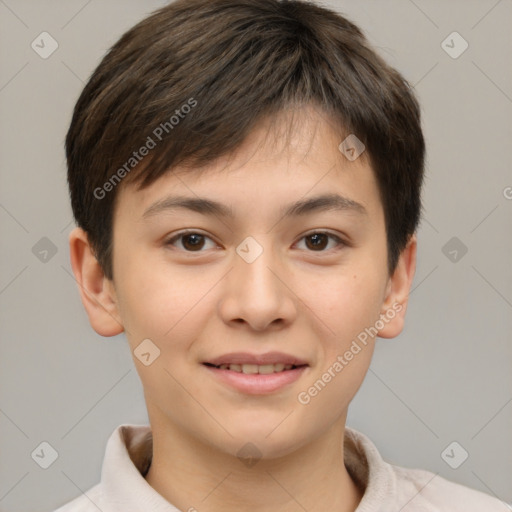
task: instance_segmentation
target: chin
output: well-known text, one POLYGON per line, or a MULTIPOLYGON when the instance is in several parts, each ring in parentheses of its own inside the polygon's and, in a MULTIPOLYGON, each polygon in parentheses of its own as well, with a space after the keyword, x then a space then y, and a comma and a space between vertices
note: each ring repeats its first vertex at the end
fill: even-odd
POLYGON ((218 446, 221 450, 238 457, 245 454, 249 454, 253 451, 260 457, 266 459, 275 459, 289 455, 303 446, 312 438, 302 428, 298 436, 294 436, 295 429, 290 430, 290 425, 275 428, 280 423, 278 422, 269 427, 266 425, 260 428, 255 428, 246 424, 237 429, 232 424, 230 431, 233 435, 233 438, 228 436, 222 446, 218 446))

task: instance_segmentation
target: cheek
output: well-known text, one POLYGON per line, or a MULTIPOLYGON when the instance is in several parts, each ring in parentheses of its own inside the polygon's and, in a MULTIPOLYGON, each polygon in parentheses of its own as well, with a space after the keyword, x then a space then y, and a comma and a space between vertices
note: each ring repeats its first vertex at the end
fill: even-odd
POLYGON ((147 240, 132 238, 126 226, 130 223, 126 221, 124 226, 120 226, 114 237, 114 267, 117 278, 116 287, 119 291, 118 295, 120 312, 123 322, 127 330, 127 337, 131 332, 133 338, 158 337, 170 329, 190 308, 188 298, 194 294, 193 287, 189 286, 181 269, 170 264, 163 247, 156 247, 147 240))
POLYGON ((306 417, 311 417, 311 421, 317 421, 320 414, 324 425, 329 425, 338 419, 341 411, 345 410, 361 385, 370 365, 373 353, 375 337, 372 333, 371 328, 379 318, 380 310, 379 296, 381 283, 376 272, 363 274, 353 273, 335 282, 331 282, 323 299, 326 309, 319 315, 329 327, 329 335, 324 331, 321 343, 321 355, 317 366, 297 399, 306 417))
POLYGON ((196 283, 182 275, 172 274, 155 265, 142 271, 142 266, 131 265, 124 268, 125 276, 121 288, 121 305, 123 322, 138 374, 143 382, 146 398, 154 402, 159 397, 173 396, 173 404, 177 407, 186 407, 190 398, 177 383, 186 381, 189 369, 188 360, 192 361, 195 357, 189 347, 200 337, 204 327, 199 318, 210 318, 203 312, 205 300, 201 300, 212 286, 202 278, 196 283), (147 367, 137 354, 143 352, 138 348, 148 338, 154 345, 149 345, 149 351, 158 355, 147 367))
POLYGON ((120 273, 123 277, 120 288, 120 308, 123 319, 129 331, 147 337, 151 334, 156 337, 171 336, 178 326, 188 320, 188 316, 201 298, 205 296, 209 288, 208 283, 203 279, 196 279, 190 274, 179 269, 171 270, 168 265, 162 265, 157 262, 151 263, 147 260, 139 263, 137 258, 120 265, 120 273))
POLYGON ((373 324, 379 317, 382 291, 384 284, 381 275, 374 270, 362 270, 358 269, 339 277, 334 276, 324 284, 323 291, 312 298, 310 294, 312 308, 315 312, 327 325, 332 336, 339 340, 336 344, 337 348, 342 348, 343 343, 366 327, 373 324))

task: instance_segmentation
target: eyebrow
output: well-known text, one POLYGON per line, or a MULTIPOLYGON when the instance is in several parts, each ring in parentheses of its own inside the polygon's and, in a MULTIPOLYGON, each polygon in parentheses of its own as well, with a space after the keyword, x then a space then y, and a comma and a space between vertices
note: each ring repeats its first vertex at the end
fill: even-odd
MULTIPOLYGON (((142 216, 145 219, 156 215, 163 212, 171 212, 177 209, 185 209, 209 216, 216 216, 233 219, 236 216, 231 208, 219 202, 205 198, 197 197, 175 196, 170 196, 154 203, 145 210, 142 216)), ((309 198, 300 200, 284 207, 280 211, 281 217, 303 216, 310 213, 325 211, 344 211, 353 212, 367 216, 367 211, 363 205, 349 198, 336 194, 325 194, 309 198)))

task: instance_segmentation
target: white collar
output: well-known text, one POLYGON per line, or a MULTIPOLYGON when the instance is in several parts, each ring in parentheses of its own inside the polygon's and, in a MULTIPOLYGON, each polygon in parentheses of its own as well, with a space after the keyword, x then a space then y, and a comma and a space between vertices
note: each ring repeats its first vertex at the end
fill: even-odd
MULTIPOLYGON (((144 509, 154 512, 180 512, 177 508, 170 504, 148 484, 143 475, 148 468, 152 457, 152 437, 150 425, 123 424, 115 429, 108 441, 104 458, 101 477, 102 499, 102 512, 112 512, 120 510, 124 512, 139 512, 144 509)), ((383 460, 374 444, 363 434, 346 426, 344 445, 344 459, 347 469, 356 482, 364 489, 364 496, 355 512, 375 512, 379 510, 385 510, 386 500, 396 496, 396 476, 390 465, 383 460)))

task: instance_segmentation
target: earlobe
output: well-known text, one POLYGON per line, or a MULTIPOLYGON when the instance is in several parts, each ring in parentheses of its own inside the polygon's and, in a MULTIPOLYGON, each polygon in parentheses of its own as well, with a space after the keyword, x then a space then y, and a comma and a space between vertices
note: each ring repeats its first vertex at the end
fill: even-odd
POLYGON ((381 317, 384 327, 379 330, 378 336, 382 338, 392 338, 398 336, 403 329, 410 290, 416 269, 417 239, 416 234, 412 234, 407 245, 401 254, 396 268, 394 274, 390 278, 387 285, 386 296, 382 306, 381 317))
POLYGON ((71 264, 79 289, 82 301, 92 327, 99 335, 107 337, 117 335, 124 331, 119 315, 113 283, 105 277, 102 269, 95 256, 85 231, 80 228, 76 228, 69 234, 69 243, 71 264))

